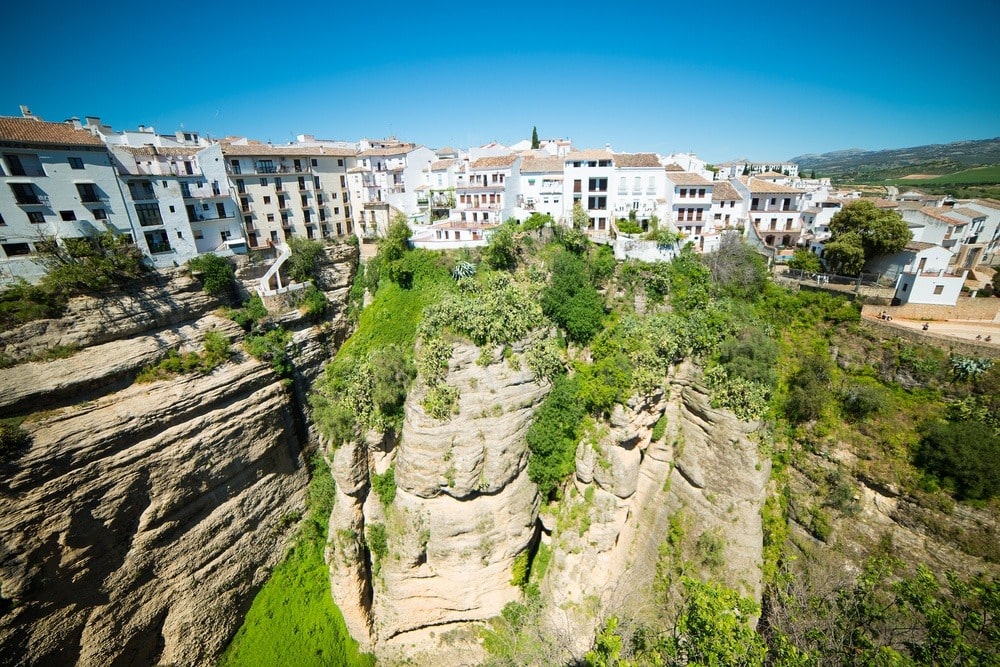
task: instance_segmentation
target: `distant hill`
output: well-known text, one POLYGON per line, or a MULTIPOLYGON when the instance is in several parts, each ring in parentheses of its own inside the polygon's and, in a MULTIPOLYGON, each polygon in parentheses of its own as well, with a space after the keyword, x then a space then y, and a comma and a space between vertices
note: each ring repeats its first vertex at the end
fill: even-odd
POLYGON ((862 180, 879 180, 899 177, 914 173, 935 174, 946 174, 976 166, 1000 164, 1000 137, 991 139, 959 141, 945 144, 936 144, 907 148, 870 151, 855 148, 819 154, 809 154, 793 157, 789 161, 797 163, 802 171, 814 170, 820 174, 842 179, 862 180))

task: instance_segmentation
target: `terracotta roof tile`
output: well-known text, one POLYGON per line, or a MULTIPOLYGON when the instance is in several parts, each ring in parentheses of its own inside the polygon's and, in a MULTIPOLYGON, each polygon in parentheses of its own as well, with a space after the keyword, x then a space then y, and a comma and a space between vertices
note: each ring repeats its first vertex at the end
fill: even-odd
POLYGON ((445 170, 449 168, 459 162, 457 159, 444 159, 435 161, 430 164, 430 171, 436 171, 445 170))
POLYGON ((712 196, 712 201, 741 201, 742 199, 737 190, 729 183, 725 181, 718 181, 713 184, 714 186, 712 196))
POLYGON ((665 166, 665 170, 668 172, 681 172, 685 171, 683 167, 676 163, 671 163, 665 166))
POLYGON ((938 207, 925 207, 918 210, 927 216, 950 225, 953 226, 967 224, 966 221, 962 221, 951 218, 946 215, 946 211, 938 207))
POLYGON ((667 178, 676 185, 713 185, 713 182, 706 179, 698 174, 690 172, 667 172, 667 178))
POLYGON ((614 155, 614 159, 616 167, 631 168, 643 168, 647 167, 658 168, 662 167, 659 160, 655 154, 649 153, 637 153, 633 154, 623 153, 614 155))
POLYGON ((765 179, 786 178, 790 178, 786 175, 778 172, 772 171, 767 171, 757 175, 757 178, 765 179))
POLYGON ((911 241, 904 244, 904 249, 907 250, 919 252, 926 249, 930 248, 935 247, 935 244, 924 242, 915 241, 911 241))
POLYGON ((610 151, 603 149, 586 149, 588 150, 570 151, 564 159, 564 162, 568 162, 590 160, 609 160, 615 157, 610 151))
POLYGON ((975 219, 980 218, 986 217, 987 214, 967 207, 956 207, 952 209, 954 213, 967 217, 975 219))
POLYGON ((802 194, 803 191, 793 187, 767 181, 763 181, 753 177, 747 178, 747 185, 752 194, 793 194, 802 194))
POLYGON ((406 143, 391 147, 381 148, 373 148, 367 149, 358 153, 358 157, 388 156, 403 155, 413 151, 418 147, 416 144, 406 143))
POLYGON ((85 129, 77 129, 66 123, 54 123, 35 120, 30 118, 0 117, 0 141, 34 144, 86 146, 104 146, 102 140, 85 129))
POLYGON ((509 155, 483 157, 476 160, 470 164, 470 169, 504 168, 509 167, 520 157, 514 153, 509 155))
POLYGON ((553 172, 564 173, 564 159, 556 157, 526 157, 523 162, 521 168, 521 173, 538 173, 553 172))
POLYGON ((971 202, 991 209, 1000 210, 1000 201, 994 199, 986 198, 980 198, 976 199, 971 202))

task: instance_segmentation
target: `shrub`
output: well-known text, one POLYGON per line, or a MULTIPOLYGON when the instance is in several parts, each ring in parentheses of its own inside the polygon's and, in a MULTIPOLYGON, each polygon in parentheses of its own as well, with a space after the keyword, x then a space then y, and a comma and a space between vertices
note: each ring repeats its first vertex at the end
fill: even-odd
POLYGON ((937 422, 928 427, 916 450, 915 463, 954 490, 959 499, 988 499, 1000 493, 1000 439, 988 424, 976 421, 959 422, 937 422))
POLYGON ((526 441, 531 452, 528 469, 530 478, 537 484, 543 497, 549 497, 556 488, 575 468, 575 453, 578 441, 579 430, 586 413, 585 407, 578 397, 578 382, 574 377, 561 376, 554 382, 552 390, 537 410, 526 435, 526 441))
POLYGON ((759 328, 753 327, 742 330, 738 335, 727 338, 720 346, 718 356, 719 362, 726 370, 729 376, 759 383, 768 387, 773 387, 776 379, 774 369, 779 353, 778 344, 759 328))
POLYGON ((388 545, 385 525, 381 523, 373 523, 368 528, 366 535, 366 542, 372 557, 372 569, 375 576, 379 575, 382 562, 388 554, 388 545))
POLYGON ((396 484, 394 474, 394 463, 381 475, 373 473, 371 477, 371 485, 383 506, 388 507, 394 500, 396 493, 396 484))
POLYGON ((533 212, 522 224, 522 229, 525 231, 531 231, 540 229, 546 226, 552 226, 556 223, 550 215, 533 212))
POLYGON ((19 450, 29 444, 30 440, 30 435, 17 424, 6 420, 0 421, 0 461, 6 461, 11 459, 17 454, 19 450))
POLYGON ((430 388, 421 404, 430 416, 439 420, 444 420, 458 412, 458 401, 459 393, 457 388, 442 383, 430 388))
POLYGON ((260 296, 255 293, 248 300, 244 302, 241 308, 227 310, 226 315, 240 326, 246 331, 252 330, 254 326, 263 320, 268 316, 268 312, 260 296))
POLYGON ((651 442, 657 442, 663 439, 668 422, 667 415, 663 414, 655 423, 651 431, 651 442))
POLYGON ((281 327, 277 327, 262 334, 252 334, 247 336, 244 341, 244 346, 249 354, 259 360, 269 362, 273 370, 282 378, 289 378, 293 370, 292 362, 287 348, 292 338, 292 334, 281 327))
POLYGON ((629 235, 642 233, 642 228, 636 221, 623 218, 619 218, 616 222, 616 225, 620 233, 629 235))
POLYGON ((560 348, 556 340, 546 337, 533 343, 526 351, 525 356, 527 366, 532 372, 536 380, 544 379, 552 381, 559 375, 566 372, 560 348))
POLYGON ((556 253, 551 266, 552 277, 550 283, 543 291, 541 299, 543 312, 566 330, 568 339, 578 343, 587 343, 600 329, 603 323, 604 313, 604 300, 590 282, 586 265, 581 258, 567 251, 556 253))
POLYGON ((214 254, 208 253, 191 258, 188 262, 188 266, 195 276, 202 284, 203 290, 210 295, 219 296, 229 294, 235 283, 235 276, 232 264, 226 259, 214 254))
POLYGON ((291 237, 288 242, 291 254, 285 265, 288 277, 297 282, 304 282, 316 279, 318 274, 319 260, 323 256, 324 248, 322 242, 296 237, 291 237))
POLYGON ((491 268, 501 270, 513 270, 516 266, 515 244, 512 226, 506 223, 493 230, 488 245, 483 251, 483 259, 491 268))
POLYGON ((304 291, 300 306, 307 316, 313 320, 319 320, 325 313, 329 304, 325 294, 314 286, 310 285, 304 291))
POLYGON ((886 398, 886 393, 878 387, 860 384, 853 384, 844 391, 841 400, 841 406, 845 414, 856 420, 863 420, 882 411, 886 398))

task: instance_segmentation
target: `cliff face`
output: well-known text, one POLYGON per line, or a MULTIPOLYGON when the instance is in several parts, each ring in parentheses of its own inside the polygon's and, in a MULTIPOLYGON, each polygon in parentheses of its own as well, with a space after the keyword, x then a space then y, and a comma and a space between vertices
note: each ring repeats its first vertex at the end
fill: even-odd
POLYGON ((510 582, 513 562, 535 537, 538 502, 537 488, 527 477, 527 449, 524 437, 533 412, 548 392, 548 387, 533 380, 518 347, 508 361, 498 353, 486 366, 477 363, 480 353, 474 345, 455 344, 447 382, 460 390, 458 414, 443 422, 428 416, 420 404, 425 391, 419 386, 411 391, 405 406, 405 420, 399 443, 372 442, 342 446, 332 455, 338 494, 330 526, 331 546, 328 554, 334 595, 354 637, 386 658, 407 658, 419 664, 469 664, 480 651, 468 624, 498 615, 505 603, 518 599, 521 591, 510 582), (383 473, 394 460, 397 491, 393 502, 385 507, 368 485, 369 471, 383 473), (385 528, 387 549, 384 556, 366 554, 360 535, 370 535, 374 525, 385 528))
MULTIPOLYGON (((86 665, 211 664, 239 624, 253 596, 282 554, 289 533, 303 507, 308 476, 303 454, 310 440, 295 386, 288 388, 268 365, 241 352, 207 375, 187 375, 146 384, 132 384, 136 371, 160 358, 168 348, 199 349, 204 331, 214 328, 230 337, 236 350, 243 330, 214 313, 220 303, 201 293, 197 283, 180 273, 159 284, 148 284, 112 299, 75 299, 64 318, 34 323, 3 336, 6 355, 23 357, 59 344, 76 343, 84 349, 65 360, 20 365, 0 372, 0 411, 22 417, 33 442, 4 468, 0 488, 0 588, 3 610, 0 620, 0 662, 7 664, 76 664, 86 665)), ((286 326, 296 332, 298 382, 307 382, 327 356, 324 340, 344 337, 336 302, 333 323, 322 328, 289 316, 286 326)), ((352 277, 356 250, 340 247, 325 271, 329 298, 342 300, 352 277)))

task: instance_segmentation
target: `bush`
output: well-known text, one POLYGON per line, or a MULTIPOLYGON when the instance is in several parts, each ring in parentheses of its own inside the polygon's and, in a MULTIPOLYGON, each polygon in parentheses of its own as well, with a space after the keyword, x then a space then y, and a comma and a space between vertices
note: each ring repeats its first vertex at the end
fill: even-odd
POLYGON ((958 499, 988 499, 1000 493, 1000 439, 988 424, 977 421, 959 422, 937 422, 928 427, 916 450, 915 463, 941 481, 943 485, 953 488, 958 499))
POLYGON ((396 484, 394 474, 394 464, 389 466, 386 472, 381 475, 373 473, 371 477, 371 485, 383 506, 388 507, 394 500, 396 493, 396 484))
POLYGON ((309 285, 304 292, 300 306, 307 316, 314 321, 322 318, 326 311, 329 304, 324 293, 312 285, 309 285))
POLYGON ((136 383, 146 383, 175 377, 179 375, 195 373, 207 374, 232 357, 232 352, 229 339, 219 332, 213 331, 207 331, 203 339, 203 352, 190 352, 182 354, 173 349, 169 350, 166 356, 156 364, 145 368, 136 377, 136 383))
POLYGON ((533 422, 526 433, 526 441, 531 452, 528 469, 530 478, 537 484, 543 497, 550 497, 557 486, 575 470, 575 453, 579 437, 579 430, 587 411, 578 396, 578 382, 575 378, 562 376, 555 381, 552 390, 537 410, 533 422))
POLYGON ((483 259, 491 268, 499 270, 513 270, 516 266, 515 244, 512 226, 506 223, 493 230, 488 245, 483 251, 483 259))
POLYGON ((226 310, 226 315, 240 326, 246 331, 251 331, 254 327, 268 316, 268 312, 260 296, 255 293, 248 300, 244 302, 241 308, 226 310))
POLYGON ((269 362, 273 370, 282 378, 289 378, 293 370, 292 362, 287 348, 292 339, 292 334, 281 327, 277 327, 263 334, 252 334, 247 336, 244 341, 244 346, 249 354, 259 360, 269 362))
POLYGON ((368 528, 366 536, 366 542, 372 557, 372 571, 375 576, 379 575, 382 561, 388 556, 388 546, 386 529, 384 524, 380 523, 373 523, 368 528))
POLYGON ((724 367, 730 377, 738 377, 770 387, 774 386, 776 378, 774 368, 778 358, 779 350, 776 342, 759 328, 753 327, 742 330, 738 335, 727 338, 720 346, 718 356, 719 363, 724 367))
POLYGON ((541 299, 543 312, 566 330, 567 336, 571 341, 583 344, 587 343, 602 327, 604 315, 604 304, 601 296, 589 281, 587 266, 581 258, 567 251, 556 253, 551 266, 552 277, 550 284, 544 289, 541 299))
POLYGON ((232 264, 227 259, 210 253, 191 258, 188 262, 188 267, 201 283, 204 291, 212 296, 221 296, 229 294, 235 284, 235 276, 232 264))
POLYGON ((0 461, 6 461, 12 459, 21 449, 29 444, 30 440, 30 435, 17 424, 5 420, 0 422, 0 461))
POLYGON ((304 282, 316 279, 318 274, 319 260, 323 256, 324 248, 322 242, 296 237, 291 237, 288 242, 291 254, 285 265, 288 277, 297 282, 304 282))
POLYGON ((548 226, 552 226, 556 223, 550 215, 533 212, 522 224, 522 229, 525 231, 533 231, 548 226))
POLYGON ((826 403, 829 392, 829 386, 830 379, 828 367, 828 359, 820 355, 812 355, 804 360, 800 369, 789 378, 789 390, 785 408, 786 414, 793 423, 802 423, 814 420, 819 418, 826 403))
POLYGON ((882 411, 886 398, 886 393, 878 387, 859 384, 853 384, 845 390, 841 399, 841 406, 845 414, 856 420, 863 420, 882 411))
POLYGON ((424 399, 421 404, 430 416, 439 420, 443 420, 447 419, 452 415, 458 413, 458 401, 459 393, 457 388, 444 384, 438 384, 428 390, 424 399))

